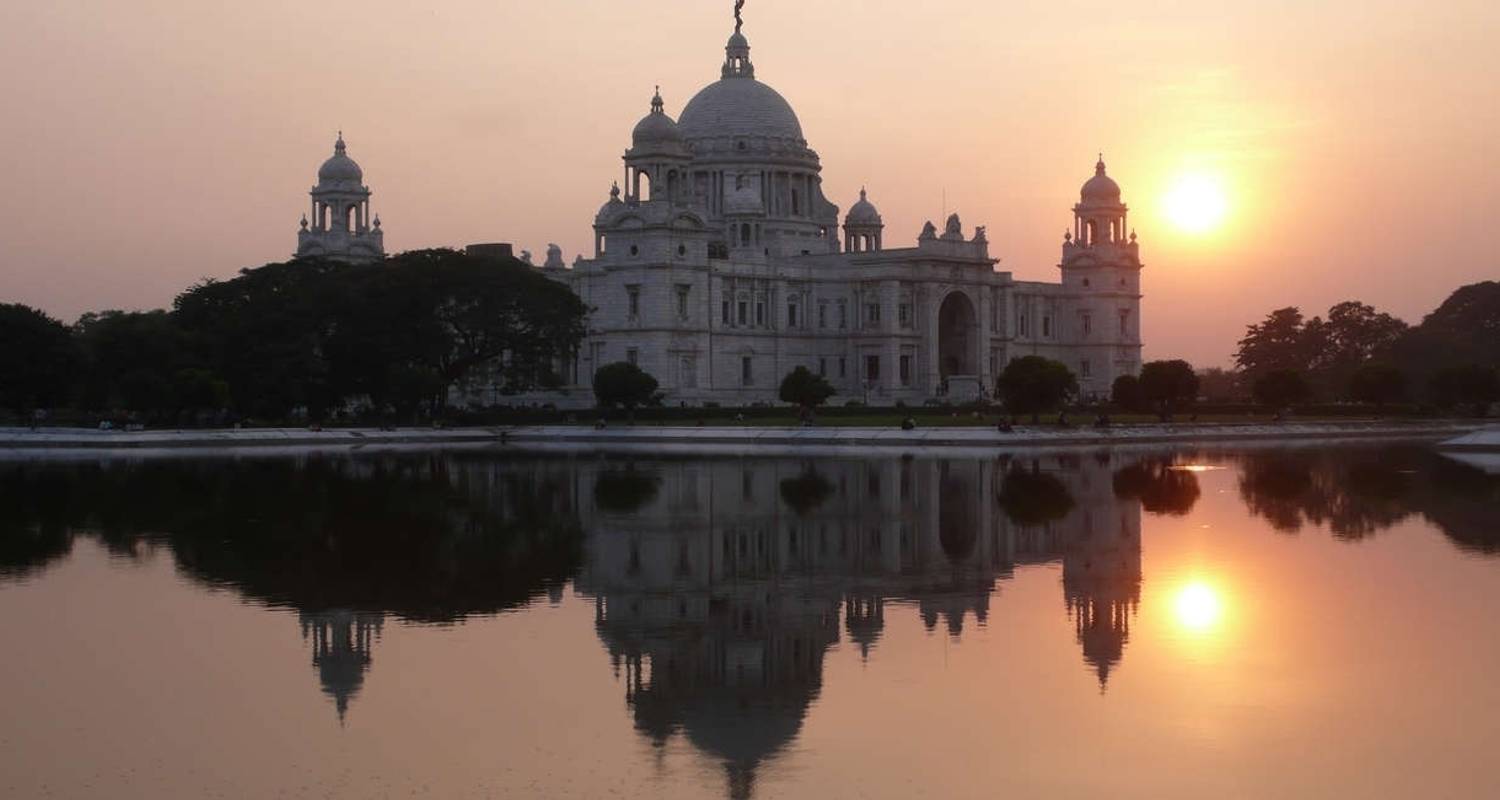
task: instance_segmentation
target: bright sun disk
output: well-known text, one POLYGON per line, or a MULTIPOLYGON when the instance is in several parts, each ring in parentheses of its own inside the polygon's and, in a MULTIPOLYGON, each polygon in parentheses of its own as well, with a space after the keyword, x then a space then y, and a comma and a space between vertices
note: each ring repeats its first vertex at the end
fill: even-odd
POLYGON ((1210 586, 1202 582, 1194 582, 1185 586, 1177 593, 1174 606, 1179 623, 1185 628, 1195 631, 1204 631, 1214 626, 1219 620, 1221 613, 1221 604, 1217 592, 1210 586))
POLYGON ((1177 178, 1165 196, 1164 205, 1167 217, 1179 229, 1188 233, 1201 234, 1214 230, 1222 224, 1228 212, 1228 201, 1223 182, 1215 176, 1201 173, 1188 173, 1177 178))

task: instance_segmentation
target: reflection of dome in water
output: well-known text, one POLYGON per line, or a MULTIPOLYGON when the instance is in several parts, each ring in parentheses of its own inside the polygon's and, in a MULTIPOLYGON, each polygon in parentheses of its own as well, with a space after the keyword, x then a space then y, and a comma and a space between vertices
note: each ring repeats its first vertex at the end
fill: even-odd
POLYGON ((313 647, 312 664, 317 668, 323 692, 333 698, 340 721, 344 720, 350 702, 362 686, 365 672, 371 664, 371 647, 383 624, 383 615, 337 610, 333 611, 300 614, 300 618, 304 639, 311 639, 313 647))

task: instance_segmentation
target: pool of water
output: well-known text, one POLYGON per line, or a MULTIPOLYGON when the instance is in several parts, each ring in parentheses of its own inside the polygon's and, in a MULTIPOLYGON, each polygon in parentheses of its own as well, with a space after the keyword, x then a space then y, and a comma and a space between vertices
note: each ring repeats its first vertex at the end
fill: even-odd
POLYGON ((495 450, 221 458, 170 457, 0 463, 0 797, 412 797, 1491 797, 1500 795, 1500 678, 1500 479, 1416 445, 1054 453, 996 459, 529 457, 495 450))

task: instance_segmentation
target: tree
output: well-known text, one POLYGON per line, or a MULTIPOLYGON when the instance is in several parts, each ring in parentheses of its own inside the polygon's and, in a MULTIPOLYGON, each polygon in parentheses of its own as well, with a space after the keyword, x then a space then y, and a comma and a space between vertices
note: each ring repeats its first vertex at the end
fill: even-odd
POLYGON ((79 368, 79 356, 69 330, 64 324, 40 311, 20 304, 0 304, 0 406, 20 414, 35 408, 48 408, 65 405, 79 368))
POLYGON ((1304 368, 1309 362, 1310 349, 1301 312, 1295 306, 1272 311, 1263 322, 1248 327, 1245 337, 1240 340, 1235 358, 1236 365, 1253 380, 1275 370, 1304 368))
POLYGON ((1200 383, 1199 393, 1211 402, 1224 402, 1241 400, 1247 396, 1243 381, 1243 376, 1238 372, 1216 367, 1209 367, 1198 372, 1200 383))
POLYGON ((82 382, 81 404, 84 408, 101 411, 122 410, 159 418, 173 417, 181 408, 176 390, 178 373, 199 367, 188 336, 167 312, 158 310, 147 312, 108 311, 85 314, 74 327, 84 359, 85 376, 82 382))
POLYGON ((1034 420, 1040 412, 1053 410, 1077 394, 1078 388, 1076 377, 1064 364, 1037 356, 1025 356, 1013 360, 1008 364, 997 382, 997 393, 1003 398, 1006 410, 1014 414, 1032 414, 1034 420))
POLYGON ((1121 375, 1112 383, 1111 398, 1112 404, 1125 411, 1139 411, 1145 408, 1145 400, 1141 388, 1140 381, 1135 375, 1121 375))
POLYGON ((1278 410, 1308 399, 1311 395, 1311 390, 1302 373, 1293 369, 1278 369, 1267 373, 1254 382, 1253 393, 1256 400, 1266 406, 1278 410))
POLYGON ((1142 398, 1155 409, 1163 421, 1168 421, 1178 408, 1196 399, 1200 381, 1187 361, 1171 360, 1145 363, 1139 381, 1142 398))
POLYGON ((1404 399, 1407 391, 1406 376, 1397 368, 1384 364, 1366 364, 1355 371, 1349 379, 1347 394, 1349 398, 1359 402, 1370 403, 1382 408, 1386 404, 1404 399))
POLYGON ((1461 287, 1390 349, 1389 360, 1408 374, 1414 385, 1429 384, 1433 375, 1441 369, 1476 364, 1500 368, 1500 281, 1489 281, 1461 287))
POLYGON ((804 366, 798 366, 784 377, 779 389, 779 397, 782 402, 794 404, 804 409, 811 409, 820 405, 836 393, 833 387, 822 377, 814 374, 804 366))
POLYGON ((595 395, 599 406, 603 408, 623 407, 628 411, 650 402, 657 391, 659 385, 656 379, 630 362, 615 362, 601 367, 596 371, 593 382, 595 395))
POLYGON ((1500 372, 1493 368, 1477 365, 1467 365, 1459 367, 1451 367, 1438 371, 1431 380, 1429 389, 1434 401, 1441 407, 1452 408, 1462 405, 1471 405, 1479 416, 1486 416, 1490 405, 1500 400, 1500 372))
POLYGON ((1404 321, 1359 302, 1347 301, 1338 304, 1329 309, 1325 330, 1325 350, 1320 356, 1320 367, 1351 371, 1389 349, 1410 329, 1404 321))

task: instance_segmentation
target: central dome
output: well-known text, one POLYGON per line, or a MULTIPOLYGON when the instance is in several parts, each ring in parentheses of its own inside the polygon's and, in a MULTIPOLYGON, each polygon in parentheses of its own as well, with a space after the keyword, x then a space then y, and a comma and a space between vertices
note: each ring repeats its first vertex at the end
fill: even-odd
POLYGON ((799 120, 789 103, 774 89, 752 78, 729 76, 702 89, 683 109, 677 127, 688 141, 717 138, 756 137, 793 140, 805 143, 799 120))

